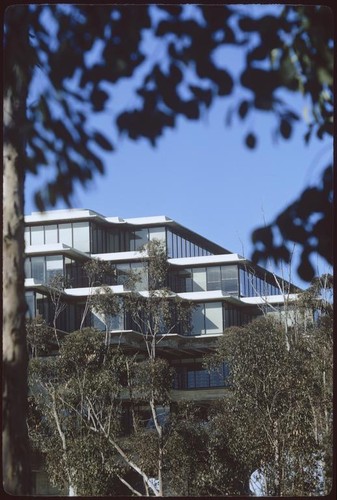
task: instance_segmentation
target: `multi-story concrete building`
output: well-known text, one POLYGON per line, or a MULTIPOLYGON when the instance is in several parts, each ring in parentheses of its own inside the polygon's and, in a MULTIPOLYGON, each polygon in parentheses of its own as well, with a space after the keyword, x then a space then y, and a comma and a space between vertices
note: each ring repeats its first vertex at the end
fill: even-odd
MULTIPOLYGON (((88 279, 83 270, 83 264, 91 259, 99 259, 111 262, 115 267, 115 274, 107 278, 106 283, 115 294, 126 294, 125 277, 128 271, 137 270, 142 278, 137 286, 140 294, 147 291, 147 273, 143 255, 140 250, 144 244, 155 239, 160 240, 165 244, 169 268, 168 284, 173 293, 194 303, 195 307, 192 314, 192 327, 188 332, 179 328, 164 337, 158 345, 158 354, 167 359, 175 369, 176 376, 172 399, 191 398, 205 401, 217 397, 226 385, 226 367, 224 363, 222 373, 206 371, 202 366, 202 356, 211 351, 226 328, 247 323, 264 311, 276 313, 283 310, 285 298, 295 297, 298 290, 294 286, 264 269, 212 242, 165 216, 122 219, 118 217, 105 217, 91 210, 71 209, 32 214, 26 217, 26 241, 25 286, 30 318, 40 314, 47 322, 52 323, 52 312, 48 283, 56 273, 62 274, 70 285, 62 293, 62 300, 68 304, 57 319, 57 327, 62 332, 70 332, 79 328, 89 289, 88 279)), ((131 351, 145 350, 143 339, 126 313, 121 313, 112 320, 111 342, 119 342, 131 351)), ((85 325, 105 329, 99 315, 92 311, 86 316, 85 325)))

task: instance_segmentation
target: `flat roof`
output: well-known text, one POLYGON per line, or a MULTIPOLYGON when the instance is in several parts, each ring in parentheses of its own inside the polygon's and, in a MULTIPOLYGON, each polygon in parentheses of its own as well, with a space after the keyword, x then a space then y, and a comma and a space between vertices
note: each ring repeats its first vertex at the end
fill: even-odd
POLYGON ((32 214, 25 216, 25 223, 31 225, 37 225, 48 222, 66 222, 90 220, 95 220, 104 224, 115 226, 137 227, 148 226, 163 226, 168 227, 173 231, 179 233, 179 235, 187 239, 192 239, 198 245, 216 254, 230 254, 230 251, 197 233, 178 223, 166 215, 139 217, 134 218, 106 217, 94 211, 87 209, 77 209, 53 210, 42 212, 32 212, 32 214))

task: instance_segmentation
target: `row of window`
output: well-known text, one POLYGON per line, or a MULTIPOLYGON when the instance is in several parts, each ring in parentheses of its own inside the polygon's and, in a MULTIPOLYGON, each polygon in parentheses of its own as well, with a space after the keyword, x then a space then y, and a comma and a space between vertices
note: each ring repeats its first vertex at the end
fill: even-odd
MULTIPOLYGON (((252 309, 236 307, 222 302, 198 303, 193 311, 191 320, 192 328, 190 332, 183 331, 178 325, 175 331, 181 334, 199 335, 221 333, 227 328, 231 326, 238 326, 248 323, 260 312, 252 309)), ((107 323, 110 330, 137 329, 136 325, 134 325, 130 316, 122 311, 119 315, 109 318, 100 316, 97 312, 93 311, 86 317, 86 326, 94 326, 99 329, 104 330, 107 323)), ((52 324, 53 316, 53 307, 47 296, 33 291, 26 291, 26 299, 28 306, 28 317, 33 317, 40 315, 50 324, 52 324)), ((76 303, 69 303, 58 319, 58 328, 62 330, 70 332, 79 328, 84 308, 84 304, 76 303)))
POLYGON ((26 245, 39 245, 61 243, 77 249, 84 252, 89 253, 90 251, 90 243, 89 222, 74 222, 72 223, 66 223, 52 224, 37 226, 27 226, 25 229, 25 239, 26 245))
POLYGON ((154 239, 165 241, 165 228, 163 227, 132 229, 117 229, 112 230, 94 223, 91 223, 91 253, 109 253, 129 251, 139 251, 143 245, 154 239))
POLYGON ((176 366, 175 370, 174 382, 173 389, 188 389, 207 388, 228 386, 229 369, 227 364, 223 363, 218 369, 208 370, 204 368, 199 364, 188 366, 176 366))
POLYGON ((211 334, 222 333, 224 329, 233 326, 239 326, 250 322, 259 312, 259 310, 249 308, 240 308, 221 302, 207 302, 205 303, 198 303, 192 313, 192 327, 191 334, 194 335, 211 334))
MULTIPOLYGON (((83 263, 77 261, 61 255, 52 255, 48 256, 39 256, 27 257, 25 260, 25 278, 33 278, 36 283, 44 283, 48 284, 56 274, 60 274, 66 277, 66 281, 69 287, 89 287, 88 278, 83 267, 83 263)), ((136 290, 146 290, 148 287, 148 278, 146 268, 143 262, 130 262, 128 263, 120 263, 115 265, 116 274, 105 274, 100 283, 95 283, 95 286, 103 285, 121 285, 127 283, 130 271, 136 273, 139 278, 135 286, 136 290)))
POLYGON ((246 297, 253 296, 276 295, 280 293, 277 286, 267 281, 267 277, 263 279, 246 270, 235 265, 226 265, 224 266, 211 266, 199 268, 185 268, 172 273, 170 279, 170 285, 172 289, 177 292, 190 292, 205 291, 220 290, 227 294, 246 297))
POLYGON ((193 292, 204 291, 221 290, 227 294, 238 295, 238 267, 235 265, 227 265, 225 266, 212 266, 199 268, 186 268, 173 272, 171 276, 171 288, 177 292, 193 292))
POLYGON ((47 244, 62 243, 86 253, 109 253, 129 251, 136 251, 149 241, 156 239, 163 241, 167 240, 167 250, 169 258, 183 257, 204 256, 211 255, 211 252, 200 246, 162 227, 132 229, 126 228, 111 229, 93 222, 85 221, 83 222, 75 222, 39 225, 40 226, 27 226, 25 229, 25 237, 26 245, 42 245, 47 244))
MULTIPOLYGON (((216 290, 221 290, 226 294, 240 296, 245 296, 274 295, 279 294, 278 288, 243 269, 238 270, 238 266, 230 265, 226 266, 213 266, 206 268, 190 268, 172 272, 169 279, 169 287, 176 292, 192 292, 216 290), (239 283, 238 276, 241 278, 239 283)), ((34 278, 36 283, 49 283, 57 273, 65 276, 69 287, 89 287, 88 279, 83 268, 82 263, 61 255, 51 255, 47 256, 39 256, 27 257, 25 261, 25 278, 34 278)), ((96 287, 101 284, 110 285, 122 285, 127 284, 130 271, 136 272, 139 280, 136 284, 136 290, 148 290, 148 276, 145 263, 141 262, 116 263, 116 273, 112 275, 105 275, 101 283, 97 283, 96 287)), ((204 330, 211 330, 208 325, 204 330)))

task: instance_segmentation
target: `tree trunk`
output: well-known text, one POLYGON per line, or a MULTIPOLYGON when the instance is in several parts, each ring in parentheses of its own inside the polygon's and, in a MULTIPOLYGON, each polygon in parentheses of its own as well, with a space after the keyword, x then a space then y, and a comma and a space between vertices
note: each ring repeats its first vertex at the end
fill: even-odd
POLYGON ((26 343, 25 320, 26 303, 24 293, 24 130, 26 110, 27 83, 29 79, 28 69, 29 49, 25 60, 25 48, 28 44, 28 30, 25 21, 26 9, 21 6, 12 6, 7 11, 6 27, 8 35, 5 48, 4 89, 4 126, 3 203, 3 484, 6 491, 14 495, 31 494, 31 477, 28 434, 26 422, 28 389, 27 380, 28 353, 26 343), (21 57, 17 59, 19 50, 21 57))

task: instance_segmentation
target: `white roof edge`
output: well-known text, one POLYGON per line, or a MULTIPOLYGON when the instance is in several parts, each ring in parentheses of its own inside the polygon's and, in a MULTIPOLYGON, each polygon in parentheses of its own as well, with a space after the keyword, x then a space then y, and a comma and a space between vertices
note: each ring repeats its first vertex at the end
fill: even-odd
POLYGON ((91 254, 91 257, 94 258, 102 260, 114 261, 131 260, 137 260, 144 258, 144 254, 138 251, 128 251, 126 252, 102 253, 100 254, 91 254))
POLYGON ((224 262, 228 263, 233 262, 246 261, 246 259, 238 254, 234 253, 230 254, 223 254, 206 256, 188 257, 176 258, 168 259, 168 262, 173 265, 180 265, 184 266, 189 265, 205 264, 214 263, 220 263, 224 262))
POLYGON ((211 291, 189 292, 185 292, 177 293, 178 296, 183 299, 193 301, 214 300, 222 300, 225 298, 230 298, 233 296, 226 294, 225 294, 220 290, 213 290, 215 291, 211 291))
POLYGON ((88 259, 90 255, 75 248, 67 245, 63 243, 52 243, 54 244, 30 245, 26 245, 25 250, 26 255, 42 254, 61 253, 68 253, 72 255, 82 256, 88 259))
POLYGON ((25 223, 46 222, 61 220, 72 220, 86 218, 99 218, 111 223, 123 224, 128 223, 134 225, 150 225, 170 222, 174 222, 171 218, 165 215, 155 216, 150 216, 130 218, 122 218, 118 216, 111 216, 107 217, 99 213, 89 209, 84 209, 70 208, 72 209, 48 210, 50 211, 41 212, 35 211, 30 214, 25 216, 25 223))
POLYGON ((173 220, 165 215, 160 215, 162 216, 151 216, 132 218, 125 218, 124 220, 128 223, 137 225, 141 225, 146 224, 146 225, 151 224, 165 223, 170 222, 174 222, 173 220))
MULTIPOLYGON (((70 296, 79 296, 81 297, 90 295, 101 288, 103 287, 95 287, 91 288, 87 287, 79 287, 77 288, 68 288, 64 290, 65 293, 70 296)), ((128 292, 124 289, 123 285, 116 285, 108 286, 110 285, 105 286, 104 284, 104 288, 108 288, 113 292, 117 294, 128 292)))
POLYGON ((25 223, 42 222, 58 220, 65 220, 83 218, 87 218, 98 217, 105 220, 105 217, 97 212, 89 209, 83 209, 71 208, 69 209, 53 210, 42 212, 33 212, 29 215, 25 216, 25 223))
POLYGON ((243 303, 255 305, 257 304, 270 303, 270 304, 277 303, 285 302, 286 299, 291 300, 297 300, 298 298, 298 294, 288 294, 284 295, 280 294, 278 295, 259 296, 257 297, 241 297, 241 300, 243 303))

